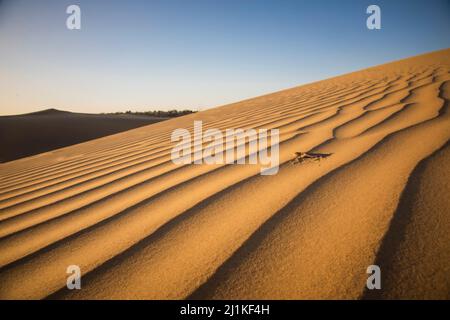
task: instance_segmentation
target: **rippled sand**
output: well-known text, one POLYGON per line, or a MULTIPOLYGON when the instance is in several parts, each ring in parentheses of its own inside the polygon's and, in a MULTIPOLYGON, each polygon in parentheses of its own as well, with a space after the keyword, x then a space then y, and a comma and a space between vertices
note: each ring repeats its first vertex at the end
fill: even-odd
POLYGON ((450 53, 448 49, 411 58, 147 126, 47 153, 0 165, 0 299, 118 299, 267 299, 450 298, 450 76, 450 53), (280 169, 277 175, 261 176, 259 165, 174 165, 170 159, 172 131, 177 128, 192 128, 194 120, 203 120, 203 128, 280 128, 280 169), (79 264, 82 272, 82 290, 66 290, 66 267, 79 264), (382 290, 366 291, 367 266, 378 264, 382 272, 382 290), (294 153, 302 151, 332 154, 324 160, 292 164, 294 153))

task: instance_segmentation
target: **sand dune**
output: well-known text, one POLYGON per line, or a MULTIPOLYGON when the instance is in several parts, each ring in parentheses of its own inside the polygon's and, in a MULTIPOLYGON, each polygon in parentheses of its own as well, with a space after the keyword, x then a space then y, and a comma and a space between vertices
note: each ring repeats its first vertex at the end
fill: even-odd
POLYGON ((87 114, 69 112, 51 109, 41 111, 27 114, 11 116, 0 116, 0 139, 1 143, 0 154, 0 163, 14 160, 34 155, 109 135, 165 120, 163 118, 149 117, 145 116, 129 115, 87 114))
POLYGON ((450 205, 449 201, 450 77, 450 49, 383 65, 128 131, 0 165, 0 299, 7 299, 288 299, 323 299, 450 298, 450 205), (280 168, 276 175, 260 176, 260 165, 178 165, 171 161, 171 132, 179 127, 192 130, 195 120, 202 120, 204 128, 278 128, 280 132, 280 168), (366 290, 367 266, 378 264, 382 271, 382 290, 366 290), (68 290, 66 268, 70 265, 79 265, 83 274, 81 290, 68 290), (320 162, 292 163, 295 151, 330 154, 320 162))

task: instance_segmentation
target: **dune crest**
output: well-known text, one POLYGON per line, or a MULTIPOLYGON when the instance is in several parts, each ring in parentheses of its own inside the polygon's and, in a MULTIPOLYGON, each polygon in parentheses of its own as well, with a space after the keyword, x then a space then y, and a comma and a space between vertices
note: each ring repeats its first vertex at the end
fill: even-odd
POLYGON ((293 299, 450 298, 450 240, 448 236, 450 214, 448 174, 450 127, 450 48, 399 61, 154 124, 39 155, 0 165, 0 299, 293 299), (277 175, 261 177, 259 165, 176 165, 171 160, 171 132, 179 127, 193 130, 195 120, 202 120, 204 128, 280 129, 280 167, 277 175), (381 265, 383 289, 374 293, 366 289, 367 266, 381 265), (68 290, 66 268, 77 264, 82 270, 82 290, 68 290))

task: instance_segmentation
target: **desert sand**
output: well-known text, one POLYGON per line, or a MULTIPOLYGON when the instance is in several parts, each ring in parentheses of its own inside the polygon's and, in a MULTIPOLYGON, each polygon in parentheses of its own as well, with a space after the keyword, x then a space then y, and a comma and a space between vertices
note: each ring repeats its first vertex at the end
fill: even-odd
POLYGON ((48 109, 41 111, 27 114, 11 116, 0 116, 0 163, 6 162, 38 154, 94 139, 165 120, 164 118, 133 115, 86 114, 63 111, 55 109, 48 109))
POLYGON ((0 165, 0 299, 375 299, 450 299, 450 125, 450 49, 383 65, 143 127, 0 165), (260 176, 258 165, 174 165, 170 159, 172 130, 179 128, 192 128, 194 120, 202 120, 206 128, 280 128, 280 168, 277 175, 260 176), (382 274, 382 290, 366 290, 367 266, 379 264, 382 274), (77 264, 82 270, 82 290, 68 290, 66 268, 77 264), (320 161, 292 162, 296 152, 331 154, 320 161))

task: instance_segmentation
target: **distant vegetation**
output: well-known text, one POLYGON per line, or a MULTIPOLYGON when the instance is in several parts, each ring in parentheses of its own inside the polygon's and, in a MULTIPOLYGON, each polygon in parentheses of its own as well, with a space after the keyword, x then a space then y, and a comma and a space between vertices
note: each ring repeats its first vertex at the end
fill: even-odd
POLYGON ((166 118, 170 118, 182 116, 193 113, 197 112, 198 111, 186 110, 177 110, 173 109, 175 110, 163 111, 160 110, 156 111, 143 111, 145 112, 131 111, 129 110, 125 112, 106 113, 104 114, 121 115, 137 115, 155 117, 166 118))

